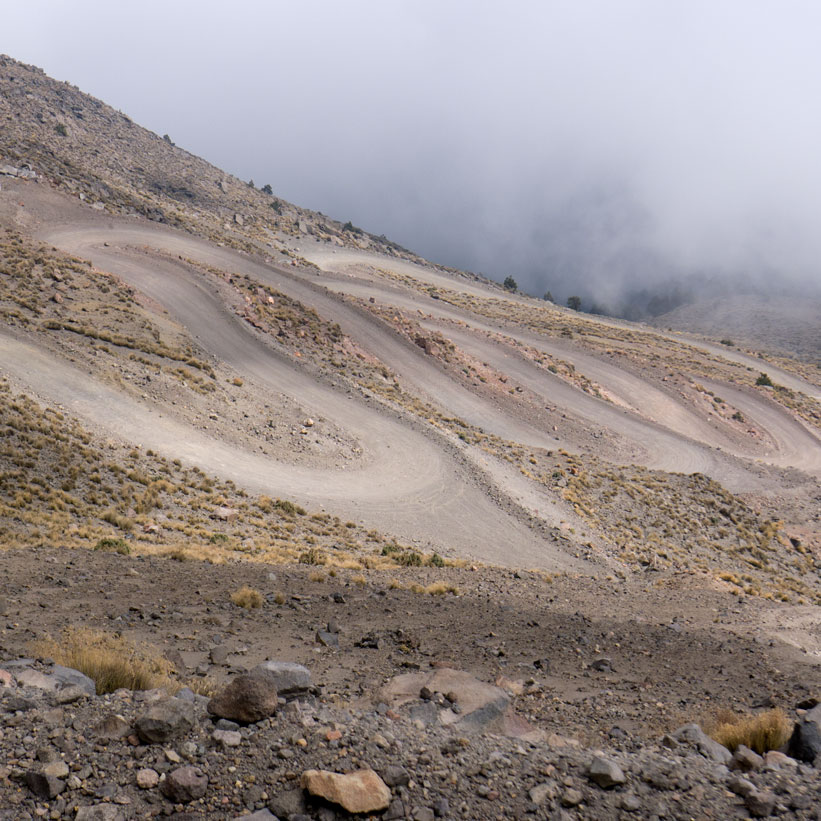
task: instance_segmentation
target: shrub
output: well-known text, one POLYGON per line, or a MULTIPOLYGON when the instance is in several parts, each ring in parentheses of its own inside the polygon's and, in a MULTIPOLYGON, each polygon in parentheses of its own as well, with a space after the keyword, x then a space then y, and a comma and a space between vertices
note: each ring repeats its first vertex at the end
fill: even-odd
POLYGON ((231 601, 238 606, 247 609, 256 609, 261 607, 263 603, 263 598, 261 593, 257 590, 244 585, 243 587, 231 594, 231 601))
POLYGON ((755 383, 758 386, 765 386, 774 387, 773 383, 770 378, 765 372, 761 372, 755 383))
POLYGON ((734 344, 733 340, 727 339, 722 339, 721 341, 720 339, 720 344, 730 347, 734 347, 735 343, 734 344))
POLYGON ((785 712, 780 707, 755 715, 741 715, 726 711, 718 713, 712 725, 708 725, 707 731, 710 736, 733 752, 742 744, 759 754, 782 747, 791 735, 792 724, 785 712))
POLYGON ((114 552, 123 555, 129 555, 131 551, 130 547, 126 541, 120 538, 105 537, 99 540, 94 547, 94 551, 114 552))
POLYGON ((503 282, 503 287, 507 290, 515 293, 518 289, 517 281, 511 276, 507 276, 503 282))
POLYGON ((297 515, 304 516, 306 513, 305 509, 288 500, 277 499, 274 503, 274 507, 284 514, 291 515, 297 515))
POLYGON ((550 302, 552 303, 555 301, 552 294, 550 290, 549 290, 545 292, 543 297, 544 301, 550 302))
POLYGON ((425 563, 426 565, 436 567, 444 567, 445 563, 444 559, 437 553, 433 553, 427 560, 425 563))
POLYGON ((581 308, 581 298, 578 296, 569 296, 567 302, 567 307, 578 312, 581 308))
POLYGON ((265 184, 261 189, 262 192, 268 195, 272 195, 274 193, 270 184, 265 184))
POLYGON ((299 555, 299 563, 311 565, 326 565, 327 559, 323 551, 313 547, 299 555))
POLYGON ((422 566, 423 562, 420 554, 414 551, 403 551, 392 556, 393 560, 399 565, 409 567, 417 567, 422 566))
POLYGON ((58 123, 55 127, 55 132, 62 137, 66 137, 68 134, 66 126, 62 123, 58 123))
POLYGON ((179 684, 172 679, 173 665, 154 648, 148 645, 138 645, 124 636, 117 636, 94 629, 69 627, 63 633, 59 641, 48 637, 34 644, 35 652, 52 659, 59 664, 81 671, 95 682, 97 694, 106 694, 122 688, 132 690, 145 690, 163 687, 173 692, 179 688, 179 684))

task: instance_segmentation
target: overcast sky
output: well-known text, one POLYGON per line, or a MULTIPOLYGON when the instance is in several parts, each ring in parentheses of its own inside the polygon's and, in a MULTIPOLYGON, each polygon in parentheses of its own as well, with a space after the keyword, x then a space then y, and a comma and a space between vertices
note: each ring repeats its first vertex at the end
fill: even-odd
POLYGON ((584 0, 515 2, 351 0, 184 1, 26 0, 3 7, 0 51, 35 65, 120 109, 145 126, 246 180, 269 184, 284 198, 391 238, 431 258, 501 278, 509 273, 532 292, 585 293, 605 302, 633 286, 672 276, 741 277, 772 283, 804 282, 821 287, 821 3, 784 0, 584 0))

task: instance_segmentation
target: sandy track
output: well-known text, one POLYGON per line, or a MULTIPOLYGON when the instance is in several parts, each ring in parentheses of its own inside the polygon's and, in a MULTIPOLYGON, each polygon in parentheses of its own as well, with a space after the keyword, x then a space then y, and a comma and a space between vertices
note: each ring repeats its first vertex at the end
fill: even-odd
MULTIPOLYGON (((3 368, 37 393, 72 409, 77 415, 114 435, 120 435, 228 478, 253 491, 294 498, 311 507, 322 505, 339 516, 359 518, 386 531, 453 553, 498 562, 576 570, 585 566, 498 505, 462 462, 426 436, 361 401, 313 379, 276 352, 222 305, 210 289, 184 266, 119 247, 146 245, 245 273, 250 264, 239 255, 168 230, 110 224, 65 226, 44 231, 40 238, 66 251, 88 258, 100 269, 111 271, 167 309, 209 353, 275 392, 289 395, 309 412, 325 416, 358 440, 364 452, 361 461, 344 470, 300 468, 226 446, 145 404, 110 389, 75 368, 7 335, 2 337, 3 368)), ((517 498, 515 478, 503 470, 493 477, 507 483, 517 498)), ((522 498, 531 511, 558 516, 557 512, 522 498)), ((486 464, 486 474, 493 473, 494 465, 486 464)))
MULTIPOLYGON (((363 298, 374 297, 408 312, 422 311, 440 319, 455 320, 481 332, 497 332, 572 363, 578 371, 600 385, 635 412, 631 414, 592 397, 515 356, 506 356, 491 342, 453 327, 437 328, 466 351, 514 377, 541 394, 548 401, 592 425, 602 427, 632 443, 631 461, 662 470, 706 473, 735 490, 755 490, 761 483, 734 460, 730 464, 721 453, 783 467, 794 467, 816 475, 821 474, 821 440, 786 411, 765 398, 721 385, 715 388, 725 394, 732 392, 733 403, 767 432, 766 442, 731 440, 690 407, 636 375, 605 360, 576 351, 570 346, 527 332, 499 328, 448 305, 385 284, 347 277, 328 277, 321 280, 329 289, 363 298)), ((814 396, 819 389, 774 367, 772 371, 784 385, 814 396)), ((725 353, 717 346, 671 336, 717 355, 725 353)), ((757 360, 732 351, 728 359, 747 365, 757 360)), ((391 269, 391 259, 371 259, 371 264, 391 269)), ((463 291, 461 279, 446 280, 449 288, 463 291)), ((364 261, 365 257, 352 252, 342 259, 364 261)), ((464 292, 473 292, 479 287, 468 283, 464 292)), ((319 257, 330 269, 334 261, 319 257)), ((433 330, 437 325, 422 323, 433 330)))

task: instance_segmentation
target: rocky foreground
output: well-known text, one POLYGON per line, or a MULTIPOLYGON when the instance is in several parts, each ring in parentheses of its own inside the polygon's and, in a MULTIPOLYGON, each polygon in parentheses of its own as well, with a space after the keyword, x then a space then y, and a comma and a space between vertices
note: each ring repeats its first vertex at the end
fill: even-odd
POLYGON ((779 816, 818 819, 821 772, 812 763, 821 748, 821 706, 802 711, 786 754, 774 751, 759 756, 742 746, 733 755, 692 724, 648 743, 614 730, 607 750, 584 749, 577 741, 535 729, 513 711, 511 697, 502 689, 445 667, 399 675, 384 686, 372 704, 353 707, 313 683, 308 668, 289 662, 268 662, 232 678, 210 698, 183 688, 173 696, 164 690, 120 690, 98 697, 93 681, 75 670, 25 658, 0 664, 0 739, 4 756, 0 768, 0 819, 62 818, 105 821, 159 817, 182 819, 336 819, 359 815, 387 819, 638 818, 735 818, 779 816))

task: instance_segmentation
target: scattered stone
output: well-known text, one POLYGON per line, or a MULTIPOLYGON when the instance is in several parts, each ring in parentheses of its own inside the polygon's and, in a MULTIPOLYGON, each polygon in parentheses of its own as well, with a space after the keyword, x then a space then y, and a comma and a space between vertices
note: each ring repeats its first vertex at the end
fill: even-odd
POLYGON ((732 768, 747 772, 760 769, 764 763, 764 759, 744 745, 740 745, 733 755, 732 768))
POLYGON ((241 734, 237 731, 224 730, 216 729, 212 734, 213 739, 225 747, 236 747, 240 745, 242 740, 241 734))
POLYGON ((396 764, 392 764, 384 768, 380 773, 382 780, 390 787, 407 786, 410 780, 410 775, 406 769, 396 764))
POLYGON ((593 661, 590 666, 590 668, 598 672, 613 672, 613 668, 611 659, 606 657, 602 657, 593 661))
POLYGON ((262 809, 249 814, 245 814, 241 816, 236 816, 232 821, 277 821, 277 818, 267 809, 262 809))
POLYGON ((211 518, 218 521, 231 522, 236 520, 239 514, 238 509, 227 507, 217 507, 211 514, 211 518))
POLYGON ((775 808, 776 800, 775 796, 772 792, 755 790, 745 797, 745 805, 753 817, 760 818, 769 817, 775 808))
POLYGON ((317 643, 321 644, 323 646, 333 648, 339 648, 339 640, 338 635, 325 630, 317 630, 315 638, 317 643))
POLYGON ((584 801, 584 796, 579 790, 572 788, 568 788, 563 793, 561 799, 561 804, 565 807, 569 808, 576 807, 584 801))
POLYGON ((136 776, 136 784, 142 789, 151 789, 157 786, 159 782, 159 774, 154 769, 148 768, 143 768, 138 770, 136 776))
POLYGON ((61 779, 65 779, 69 774, 69 768, 67 763, 61 759, 47 763, 43 768, 43 774, 50 777, 61 779))
POLYGON ((363 813, 376 812, 387 809, 390 805, 391 793, 389 788, 373 770, 365 769, 346 774, 341 774, 329 771, 309 770, 303 773, 301 781, 302 787, 310 794, 324 799, 332 803, 337 804, 350 813, 363 813))
POLYGON ((555 787, 553 783, 545 782, 532 787, 528 792, 528 797, 533 804, 540 805, 555 797, 555 787))
POLYGON ((784 768, 793 769, 799 765, 797 760, 779 751, 772 750, 765 753, 763 757, 764 764, 764 768, 772 770, 776 770, 784 768))
POLYGON ((211 663, 221 665, 225 663, 231 650, 225 645, 221 645, 211 648, 209 655, 211 663))
POLYGON ((137 719, 135 727, 138 736, 144 743, 159 744, 164 743, 168 740, 179 736, 191 730, 194 725, 194 705, 188 702, 172 697, 157 702, 149 707, 148 711, 137 719))
POLYGON ((29 789, 39 798, 46 800, 50 800, 54 798, 65 790, 66 786, 65 782, 55 776, 48 775, 42 772, 31 770, 24 774, 24 780, 29 789))
POLYGON ((213 715, 246 724, 255 723, 274 714, 278 707, 278 695, 273 679, 258 669, 251 673, 241 675, 235 678, 209 701, 207 709, 213 715))
POLYGON ((200 768, 192 766, 184 766, 171 771, 161 785, 161 792, 170 800, 181 803, 186 803, 203 797, 207 791, 208 783, 208 778, 200 768))
POLYGON ((304 813, 306 809, 304 794, 301 788, 281 791, 269 801, 268 808, 275 816, 288 819, 304 813))
POLYGON ((588 769, 588 777, 599 786, 606 789, 626 783, 626 777, 620 767, 614 762, 601 756, 596 756, 588 769))
POLYGON ((728 780, 727 787, 730 791, 742 797, 745 797, 755 791, 755 785, 749 780, 738 775, 736 775, 728 780))
POLYGON ((632 793, 630 793, 623 796, 620 801, 621 808, 628 812, 638 812, 642 807, 642 803, 639 797, 632 793))
POLYGON ((124 817, 123 813, 116 807, 111 804, 105 803, 95 805, 82 807, 78 808, 73 821, 123 821, 124 817))
POLYGON ((99 738, 106 739, 114 739, 123 738, 129 735, 131 730, 130 726, 122 716, 118 715, 110 715, 105 718, 94 728, 94 732, 99 738))

